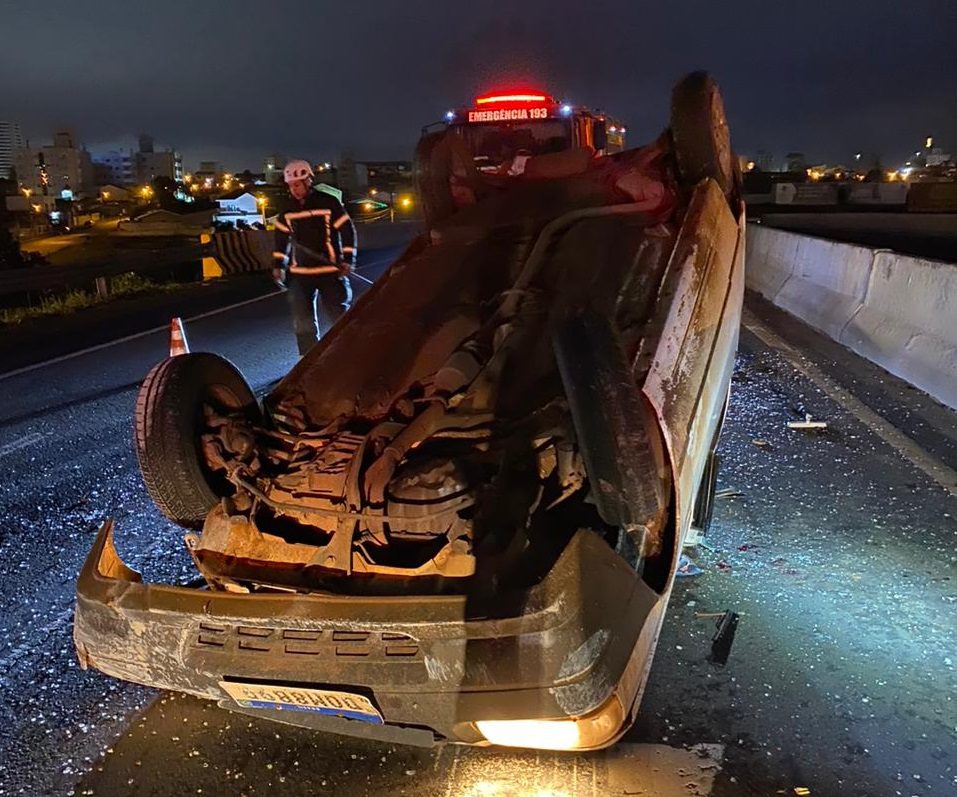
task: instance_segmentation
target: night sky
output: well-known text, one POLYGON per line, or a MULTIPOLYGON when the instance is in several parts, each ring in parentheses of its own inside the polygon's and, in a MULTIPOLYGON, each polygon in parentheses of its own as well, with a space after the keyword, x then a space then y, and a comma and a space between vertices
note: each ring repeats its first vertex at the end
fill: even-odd
POLYGON ((849 162, 852 152, 881 153, 886 165, 898 165, 932 133, 949 152, 957 148, 957 1, 947 0, 855 0, 650 2, 601 0, 499 1, 333 0, 101 2, 0 2, 0 119, 19 121, 33 144, 48 143, 56 126, 69 126, 93 150, 144 131, 182 151, 189 169, 200 159, 219 159, 230 169, 261 169, 263 156, 271 152, 332 160, 347 147, 361 159, 409 157, 422 124, 440 119, 447 108, 465 104, 480 91, 516 83, 539 85, 559 98, 607 110, 628 124, 631 144, 651 138, 666 124, 669 88, 680 75, 697 67, 711 70, 723 87, 736 150, 750 155, 763 148, 780 160, 787 151, 805 151, 810 162, 849 162))

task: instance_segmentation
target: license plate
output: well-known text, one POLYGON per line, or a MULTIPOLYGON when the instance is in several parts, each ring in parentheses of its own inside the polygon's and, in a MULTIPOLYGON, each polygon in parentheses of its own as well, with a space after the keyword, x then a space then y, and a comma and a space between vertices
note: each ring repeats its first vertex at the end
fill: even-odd
POLYGON ((220 682, 220 687, 239 705, 246 708, 301 711, 345 718, 376 724, 383 724, 383 718, 367 697, 361 695, 344 692, 310 688, 230 682, 220 682))

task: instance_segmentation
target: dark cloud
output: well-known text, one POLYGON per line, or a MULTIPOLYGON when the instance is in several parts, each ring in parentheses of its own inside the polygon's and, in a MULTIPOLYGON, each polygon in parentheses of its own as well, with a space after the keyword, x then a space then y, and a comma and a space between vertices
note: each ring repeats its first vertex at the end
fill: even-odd
POLYGON ((743 151, 805 151, 811 159, 840 160, 856 149, 882 153, 889 163, 900 159, 930 131, 944 144, 957 149, 957 88, 953 39, 955 16, 952 0, 831 0, 827 2, 641 2, 637 0, 425 2, 421 0, 365 0, 360 3, 173 0, 149 4, 88 0, 76 2, 7 2, 0 12, 0 117, 19 120, 33 139, 47 139, 56 125, 69 125, 91 146, 145 130, 185 152, 188 165, 203 157, 225 159, 230 167, 257 166, 269 151, 329 158, 347 147, 368 158, 408 156, 420 127, 483 89, 520 82, 542 85, 574 101, 605 108, 627 121, 637 137, 652 137, 666 121, 669 87, 680 74, 694 68, 709 68, 723 85, 737 147, 743 151))

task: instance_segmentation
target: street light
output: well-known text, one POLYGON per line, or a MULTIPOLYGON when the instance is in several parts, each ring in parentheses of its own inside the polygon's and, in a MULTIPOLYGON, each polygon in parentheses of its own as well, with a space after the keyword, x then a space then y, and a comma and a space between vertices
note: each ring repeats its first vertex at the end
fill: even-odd
POLYGON ((32 189, 27 187, 24 187, 21 189, 24 195, 28 198, 30 197, 32 193, 32 189))
POLYGON ((268 199, 264 196, 261 195, 257 197, 257 203, 260 209, 262 215, 263 225, 266 226, 266 208, 268 203, 268 199))

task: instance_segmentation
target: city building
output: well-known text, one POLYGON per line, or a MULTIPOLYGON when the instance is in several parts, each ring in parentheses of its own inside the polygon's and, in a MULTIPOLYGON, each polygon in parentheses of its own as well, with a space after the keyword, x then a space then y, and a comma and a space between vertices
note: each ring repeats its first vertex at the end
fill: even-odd
POLYGON ((182 158, 179 153, 172 149, 156 151, 152 137, 142 133, 139 138, 139 146, 136 152, 129 150, 114 150, 96 155, 94 159, 95 180, 98 186, 108 183, 122 186, 145 185, 157 177, 165 177, 180 182, 183 178, 182 158))
POLYGON ((104 202, 124 202, 134 200, 134 193, 126 186, 106 183, 98 185, 99 198, 104 202))
POLYGON ((358 176, 358 170, 354 155, 351 151, 344 151, 340 157, 337 166, 337 178, 338 186, 343 192, 347 199, 352 199, 358 197, 361 192, 358 176))
POLYGON ((67 199, 95 193, 94 169, 90 153, 85 149, 77 146, 72 131, 60 130, 55 133, 53 144, 39 147, 24 146, 14 149, 14 165, 20 185, 37 197, 62 197, 67 199))
POLYGON ((136 158, 138 183, 147 184, 157 177, 166 177, 178 182, 182 181, 184 174, 181 156, 174 151, 159 151, 161 152, 138 153, 136 158))
POLYGON ((789 172, 798 173, 806 172, 808 167, 804 153, 798 152, 787 153, 785 160, 785 171, 789 172))
POLYGON ((951 156, 940 147, 934 145, 934 140, 932 136, 927 136, 925 140, 925 144, 923 149, 920 153, 920 160, 925 167, 939 167, 945 165, 951 160, 951 156))
POLYGON ((139 137, 139 150, 135 156, 138 183, 146 184, 158 177, 165 177, 180 182, 183 178, 184 174, 181 156, 174 150, 170 149, 159 151, 155 150, 153 137, 142 133, 139 137))
POLYGON ((268 184, 280 184, 283 179, 283 170, 287 162, 286 157, 281 155, 269 155, 264 162, 264 181, 268 184))
POLYGON ((201 161, 199 167, 192 175, 193 182, 202 188, 211 189, 215 187, 221 182, 224 173, 221 163, 214 161, 201 161))
POLYGON ((15 122, 0 121, 0 179, 8 179, 10 170, 15 165, 14 156, 15 150, 22 148, 25 144, 19 124, 15 122))
POLYGON ((132 151, 114 150, 94 156, 94 167, 95 181, 98 186, 103 186, 109 183, 119 186, 132 186, 138 181, 132 151))
POLYGON ((371 191, 373 187, 377 192, 390 193, 411 190, 413 183, 413 171, 411 161, 366 161, 360 163, 366 167, 367 179, 367 185, 371 191))
POLYGON ((753 160, 754 160, 756 169, 763 172, 769 172, 773 170, 773 158, 772 154, 764 150, 758 150, 753 160))
POLYGON ((262 209, 256 196, 246 191, 238 190, 215 199, 218 208, 214 213, 213 219, 216 224, 231 224, 240 227, 244 224, 250 226, 264 221, 262 209))

